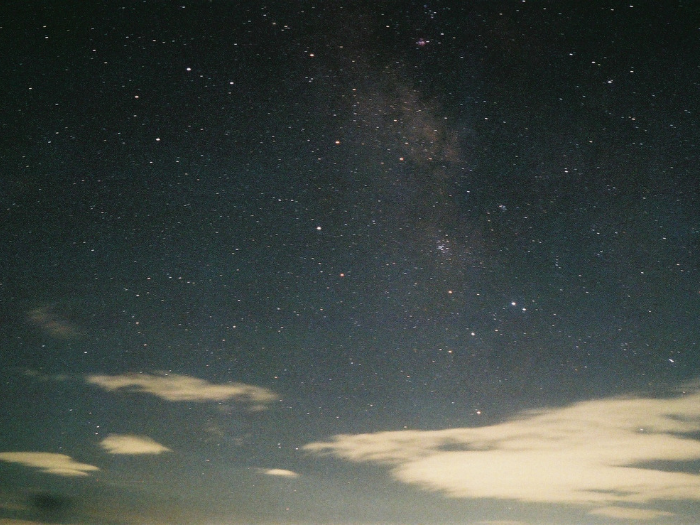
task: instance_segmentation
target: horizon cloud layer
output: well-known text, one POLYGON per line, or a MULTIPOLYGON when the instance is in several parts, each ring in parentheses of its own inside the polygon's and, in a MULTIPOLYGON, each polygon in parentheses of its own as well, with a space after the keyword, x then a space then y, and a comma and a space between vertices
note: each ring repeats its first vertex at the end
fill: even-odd
MULTIPOLYGON (((517 500, 530 503, 579 504, 596 506, 598 514, 624 514, 625 510, 610 505, 637 505, 666 500, 700 500, 700 474, 681 471, 682 463, 700 459, 700 440, 690 437, 700 432, 700 393, 695 389, 673 399, 631 398, 615 398, 581 402, 561 408, 525 412, 515 419, 491 426, 428 431, 410 430, 334 436, 330 441, 308 443, 303 449, 316 454, 330 455, 349 461, 389 465, 396 480, 455 498, 484 498, 517 500), (678 470, 668 470, 669 461, 678 463, 678 470), (664 469, 649 466, 655 462, 664 462, 664 469)), ((634 508, 638 516, 655 517, 661 511, 634 508)))

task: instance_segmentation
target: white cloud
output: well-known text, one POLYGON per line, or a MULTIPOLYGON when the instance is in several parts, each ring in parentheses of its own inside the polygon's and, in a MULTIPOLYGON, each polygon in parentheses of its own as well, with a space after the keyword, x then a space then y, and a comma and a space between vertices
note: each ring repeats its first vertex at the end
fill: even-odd
POLYGON ((482 521, 478 522, 478 525, 527 525, 526 523, 521 521, 505 520, 498 520, 494 521, 482 521))
POLYGON ((132 455, 153 454, 158 454, 172 450, 158 443, 149 437, 130 435, 124 435, 110 434, 107 438, 103 439, 100 444, 106 451, 112 454, 128 454, 132 455))
POLYGON ((672 516, 673 514, 669 512, 647 509, 623 507, 604 507, 592 510, 590 514, 605 516, 619 519, 636 520, 646 520, 653 519, 664 516, 672 516))
POLYGON ((260 468, 262 469, 258 469, 259 472, 266 475, 279 477, 292 478, 297 478, 299 475, 295 472, 288 470, 276 468, 270 469, 266 469, 260 468))
POLYGON ((349 461, 388 464, 395 479, 452 497, 507 499, 524 501, 588 505, 598 507, 597 513, 615 517, 637 512, 640 519, 659 515, 655 510, 610 506, 616 504, 645 504, 658 500, 700 500, 700 474, 656 469, 649 465, 656 461, 682 462, 700 459, 700 441, 690 438, 691 434, 700 432, 700 393, 694 391, 674 399, 620 398, 584 402, 561 408, 523 413, 520 418, 493 426, 432 431, 401 431, 335 436, 331 441, 307 444, 304 448, 312 453, 329 454, 349 461))
POLYGON ((87 464, 80 463, 75 461, 69 456, 62 454, 39 452, 5 452, 0 454, 0 460, 13 463, 17 463, 26 466, 38 468, 43 472, 56 475, 73 477, 78 476, 88 476, 87 472, 100 470, 100 468, 87 464))
POLYGON ((126 374, 112 376, 106 375, 91 375, 86 378, 87 382, 99 386, 108 391, 125 390, 129 392, 146 393, 154 395, 168 401, 193 401, 197 402, 234 400, 241 402, 250 403, 253 410, 261 410, 278 398, 273 391, 260 387, 239 383, 213 384, 201 379, 189 376, 173 374, 156 375, 146 374, 126 374))

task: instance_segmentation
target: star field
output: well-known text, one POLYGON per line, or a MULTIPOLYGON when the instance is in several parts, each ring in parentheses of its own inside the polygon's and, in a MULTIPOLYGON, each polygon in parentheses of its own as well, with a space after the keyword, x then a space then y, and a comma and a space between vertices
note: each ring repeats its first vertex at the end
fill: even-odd
POLYGON ((4 98, 0 136, 3 182, 0 191, 0 369, 0 522, 11 524, 445 524, 694 523, 699 510, 698 437, 700 190, 698 171, 699 12, 691 5, 580 5, 575 2, 232 2, 218 1, 163 4, 151 1, 67 6, 50 2, 4 7, 0 21, 4 98))

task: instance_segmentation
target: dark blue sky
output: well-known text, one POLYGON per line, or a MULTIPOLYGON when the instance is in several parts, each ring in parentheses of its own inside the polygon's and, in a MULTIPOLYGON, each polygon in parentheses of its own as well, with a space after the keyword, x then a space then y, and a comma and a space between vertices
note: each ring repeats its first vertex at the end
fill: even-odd
POLYGON ((216 2, 32 3, 2 7, 0 34, 2 81, 0 221, 0 400, 0 518, 8 523, 135 524, 390 524, 692 523, 700 510, 699 441, 700 185, 698 177, 699 10, 686 3, 660 6, 566 2, 216 2))

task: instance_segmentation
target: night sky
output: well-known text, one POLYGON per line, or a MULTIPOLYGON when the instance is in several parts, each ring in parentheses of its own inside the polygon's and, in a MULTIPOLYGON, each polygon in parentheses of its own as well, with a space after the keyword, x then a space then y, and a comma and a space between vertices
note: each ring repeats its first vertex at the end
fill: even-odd
POLYGON ((361 0, 181 1, 6 1, 0 11, 0 524, 199 525, 381 525, 698 524, 700 506, 700 9, 696 2, 361 0))

